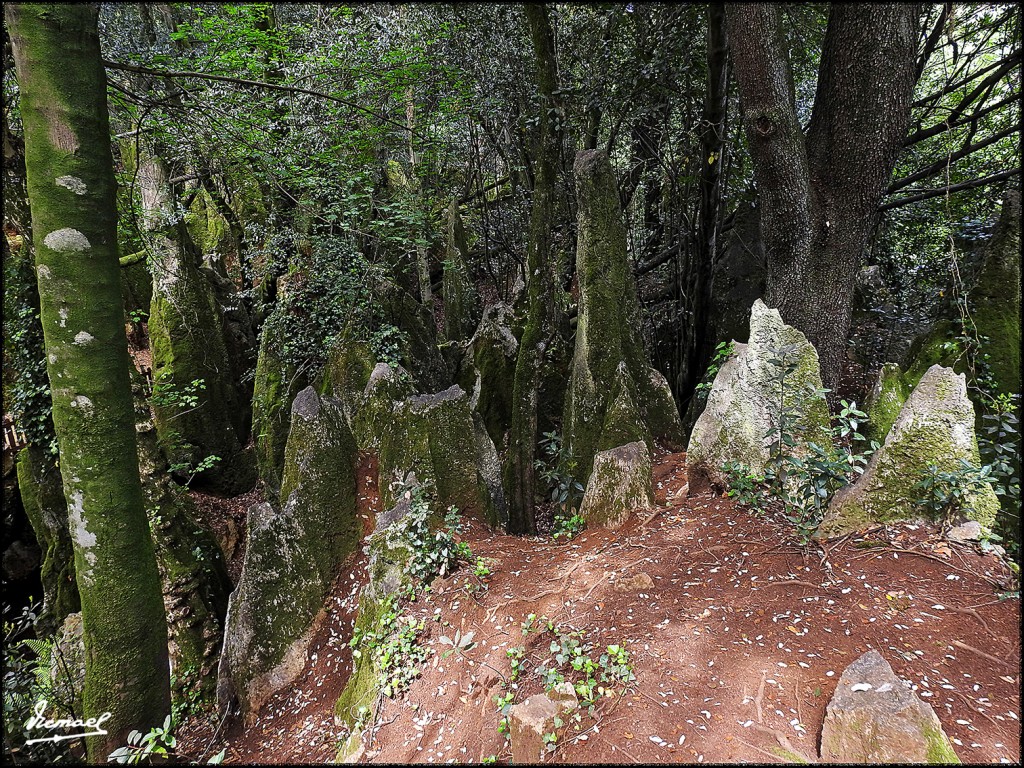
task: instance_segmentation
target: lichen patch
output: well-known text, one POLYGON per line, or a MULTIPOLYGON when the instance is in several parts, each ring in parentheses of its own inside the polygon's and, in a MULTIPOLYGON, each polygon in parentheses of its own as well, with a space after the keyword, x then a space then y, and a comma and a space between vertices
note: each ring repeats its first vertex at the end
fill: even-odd
POLYGON ((56 185, 70 190, 75 194, 80 196, 86 194, 88 189, 83 180, 77 177, 69 175, 65 175, 55 179, 56 185))
MULTIPOLYGON (((51 250, 62 253, 80 253, 91 249, 91 244, 83 233, 73 228, 63 228, 49 233, 43 240, 44 245, 51 250)), ((45 268, 41 266, 40 271, 45 268)))
POLYGON ((73 344, 80 346, 84 346, 95 340, 95 337, 86 331, 83 330, 76 334, 73 344))

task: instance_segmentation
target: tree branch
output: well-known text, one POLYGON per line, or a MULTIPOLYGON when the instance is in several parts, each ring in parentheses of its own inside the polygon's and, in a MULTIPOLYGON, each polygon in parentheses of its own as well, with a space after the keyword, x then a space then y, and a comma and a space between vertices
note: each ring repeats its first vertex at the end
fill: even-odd
POLYGON ((925 179, 941 171, 952 163, 1019 131, 1019 125, 1013 125, 979 142, 965 146, 959 150, 944 157, 940 160, 892 183, 885 194, 891 194, 918 181, 925 179))
POLYGON ((946 2, 943 6, 942 10, 931 33, 926 42, 918 60, 915 72, 915 83, 919 80, 929 59, 934 51, 943 31, 950 12, 952 8, 952 2, 946 2))
POLYGON ((1020 174, 1020 167, 1006 171, 1003 171, 995 174, 941 188, 921 190, 916 194, 898 199, 880 206, 878 210, 883 211, 901 207, 916 202, 996 182, 1020 174))
POLYGON ((954 83, 948 84, 941 89, 913 102, 912 109, 926 106, 957 89, 998 68, 1003 70, 1002 74, 1004 74, 1021 61, 1021 50, 1016 50, 999 61, 972 74, 954 83))
POLYGON ((432 140, 403 123, 398 122, 355 103, 326 93, 300 87, 190 71, 171 71, 103 60, 104 67, 115 70, 160 76, 167 78, 194 78, 294 93, 306 94, 350 107, 407 132, 426 142, 433 143, 432 140))
POLYGON ((903 147, 910 146, 947 131, 966 125, 975 123, 992 112, 1010 103, 1019 102, 1020 94, 1013 94, 996 103, 986 107, 983 100, 972 114, 965 118, 950 123, 951 114, 943 121, 927 128, 923 128, 908 136, 904 141, 903 147))

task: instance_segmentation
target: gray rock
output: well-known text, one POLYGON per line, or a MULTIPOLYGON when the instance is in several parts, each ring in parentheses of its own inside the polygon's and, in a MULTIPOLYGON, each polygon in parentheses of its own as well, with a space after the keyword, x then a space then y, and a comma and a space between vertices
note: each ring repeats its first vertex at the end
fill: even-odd
POLYGON ((800 331, 783 323, 778 310, 770 309, 757 299, 752 307, 748 345, 736 344, 734 354, 721 367, 713 383, 706 407, 694 426, 686 453, 691 493, 709 489, 725 490, 729 482, 721 467, 730 461, 746 464, 753 473, 762 473, 769 458, 771 445, 777 436, 783 409, 793 411, 796 417, 792 430, 796 439, 795 453, 801 453, 809 440, 824 446, 831 445, 828 410, 824 397, 820 393, 822 386, 817 352, 800 331), (785 378, 783 387, 784 366, 797 366, 785 378))
POLYGON ((50 681, 55 694, 63 704, 74 704, 75 712, 81 712, 81 703, 85 679, 85 653, 82 614, 77 612, 68 615, 57 633, 50 660, 50 681))
POLYGON ((981 524, 974 520, 970 520, 962 524, 954 527, 948 530, 945 535, 949 541, 959 543, 965 543, 969 541, 976 541, 980 539, 983 531, 981 524))
MULTIPOLYGON (((927 371, 902 408, 883 445, 873 456, 862 476, 852 485, 840 490, 833 499, 817 534, 821 538, 843 535, 878 522, 919 519, 923 512, 917 501, 921 492, 913 488, 933 464, 946 471, 960 468, 962 460, 978 466, 980 460, 974 428, 975 419, 973 406, 967 395, 965 376, 935 364, 927 371)), ((992 527, 1000 502, 987 484, 983 489, 970 494, 967 499, 966 517, 986 527, 992 527)))
POLYGON ((852 763, 960 763, 932 708, 919 699, 893 672, 892 668, 876 650, 864 654, 844 671, 826 711, 821 736, 821 762, 852 763))
POLYGON ((651 507, 654 503, 652 473, 650 455, 644 442, 636 441, 597 454, 594 459, 594 467, 580 506, 580 514, 589 524, 615 529, 621 526, 635 509, 651 507))
POLYGON ((218 698, 222 706, 235 697, 249 721, 272 694, 295 679, 304 666, 307 647, 338 565, 360 544, 361 527, 355 513, 355 472, 356 446, 343 415, 340 401, 319 397, 311 387, 299 393, 293 405, 280 494, 286 500, 280 511, 266 503, 254 506, 249 511, 247 545, 239 582, 229 601, 224 644, 219 671, 218 698))

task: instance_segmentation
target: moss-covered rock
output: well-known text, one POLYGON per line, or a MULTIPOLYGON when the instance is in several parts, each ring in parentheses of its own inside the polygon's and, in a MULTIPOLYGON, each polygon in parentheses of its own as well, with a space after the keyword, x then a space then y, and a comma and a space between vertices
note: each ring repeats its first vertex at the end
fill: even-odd
POLYGON ((311 386, 306 388, 294 399, 281 488, 282 507, 279 511, 269 504, 256 505, 249 511, 247 547, 239 583, 230 600, 218 685, 218 697, 222 706, 236 696, 247 718, 252 718, 269 696, 292 680, 301 672, 311 634, 322 613, 324 599, 343 560, 357 548, 362 534, 356 512, 355 487, 356 446, 338 400, 319 397, 311 386))
POLYGON ((989 354, 989 366, 1000 392, 1021 393, 1020 367, 1021 333, 1021 203, 1019 191, 1008 187, 1003 202, 1001 215, 987 249, 985 262, 977 285, 971 293, 974 323, 980 336, 988 337, 988 341, 982 352, 989 354))
POLYGON ((50 679, 55 698, 65 706, 71 705, 76 713, 81 712, 86 670, 86 655, 84 643, 84 630, 81 612, 75 612, 66 616, 58 627, 49 661, 50 679))
POLYGON ((356 336, 354 329, 350 327, 336 340, 329 354, 317 388, 320 393, 333 396, 341 401, 347 415, 351 421, 358 401, 361 397, 374 370, 376 362, 376 357, 370 345, 356 336))
POLYGON ((216 670, 222 642, 224 621, 231 584, 223 554, 211 532, 202 523, 197 508, 188 494, 171 480, 166 459, 159 447, 156 431, 152 421, 141 374, 133 373, 139 469, 161 582, 168 627, 169 653, 173 675, 172 698, 175 702, 195 701, 204 704, 213 704, 216 685, 216 670))
POLYGON ((603 435, 610 410, 617 422, 607 427, 609 435, 623 429, 622 415, 643 427, 638 433, 632 424, 626 430, 648 442, 653 436, 678 444, 683 440, 677 411, 670 395, 667 401, 659 381, 651 376, 636 321, 640 314, 635 281, 627 261, 625 232, 614 175, 607 154, 598 150, 578 152, 574 166, 579 206, 578 223, 577 274, 579 279, 579 307, 575 346, 563 418, 566 449, 570 458, 565 468, 581 483, 589 477, 595 453, 608 445, 603 435), (615 391, 634 395, 633 408, 622 398, 615 409, 615 391), (633 380, 625 385, 623 378, 633 380))
POLYGON ((476 434, 468 397, 460 387, 455 385, 434 395, 414 395, 392 406, 391 427, 381 437, 379 457, 380 490, 383 503, 389 505, 397 501, 397 490, 410 471, 421 481, 433 484, 440 506, 454 505, 463 513, 478 516, 492 526, 499 523, 501 503, 493 497, 482 467, 477 458, 477 444, 484 436, 476 434))
POLYGON ((580 514, 589 524, 615 529, 621 526, 635 509, 651 507, 654 503, 650 454, 644 441, 637 441, 600 452, 594 458, 593 469, 580 506, 580 514))
POLYGON ((931 763, 960 763, 932 708, 919 699, 894 673, 891 667, 878 651, 872 650, 864 654, 846 669, 838 682, 835 693, 827 708, 822 728, 821 757, 824 762, 854 764, 931 763))
POLYGON ((721 367, 713 383, 705 409, 694 426, 687 450, 687 460, 691 490, 726 489, 729 480, 721 468, 730 461, 746 464, 754 474, 763 472, 769 458, 772 443, 777 441, 782 414, 791 414, 789 429, 795 444, 792 448, 795 454, 803 453, 811 440, 821 446, 830 446, 829 415, 822 388, 817 352, 800 331, 783 323, 778 310, 768 308, 758 299, 751 310, 749 344, 735 344, 734 353, 721 367))
POLYGON ((901 408, 909 396, 911 389, 906 385, 903 373, 899 366, 893 363, 886 363, 879 372, 878 377, 864 405, 864 409, 868 417, 865 433, 866 438, 882 443, 898 416, 901 408))
MULTIPOLYGON (((391 608, 391 600, 411 584, 407 569, 413 553, 403 535, 405 518, 411 508, 409 500, 403 497, 397 504, 378 517, 373 534, 369 538, 366 549, 369 559, 367 571, 368 579, 360 595, 359 606, 353 630, 354 637, 362 637, 370 634, 376 630, 383 611, 391 608)), ((334 709, 336 723, 352 729, 360 719, 361 711, 371 716, 379 698, 381 683, 381 674, 373 653, 363 652, 354 662, 354 667, 345 688, 337 700, 334 709)))
POLYGON ((465 230, 459 215, 457 202, 453 201, 445 213, 445 226, 442 293, 444 303, 445 335, 448 342, 462 342, 472 335, 479 319, 479 298, 469 276, 468 257, 468 248, 465 230))
POLYGON ((399 417, 396 413, 402 402, 413 393, 411 376, 401 367, 394 368, 384 363, 376 363, 351 413, 351 426, 359 449, 369 450, 379 453, 399 417))
MULTIPOLYGON (((965 376, 937 365, 929 369, 904 404, 883 445, 873 456, 862 476, 853 484, 839 491, 831 502, 817 534, 821 538, 839 536, 874 523, 922 518, 926 511, 915 503, 921 492, 914 489, 915 483, 927 475, 930 464, 945 472, 959 469, 961 460, 977 466, 980 461, 974 426, 974 408, 967 396, 965 376)), ((992 527, 999 504, 991 487, 986 485, 983 490, 969 494, 963 511, 968 519, 976 520, 986 527, 992 527)))
POLYGON ((31 445, 22 449, 18 456, 16 468, 22 504, 43 553, 40 577, 43 585, 43 606, 36 623, 37 633, 41 636, 49 635, 56 631, 67 616, 80 610, 80 599, 76 583, 72 541, 68 526, 68 512, 60 473, 50 453, 31 445))
POLYGON ((399 357, 402 366, 412 374, 420 391, 438 391, 452 384, 452 373, 438 347, 437 331, 432 314, 408 292, 394 285, 380 285, 377 294, 382 315, 402 332, 402 340, 399 346, 399 357))
POLYGON ((509 325, 511 310, 506 304, 497 304, 487 309, 476 331, 468 343, 466 353, 463 357, 457 383, 470 395, 471 407, 482 416, 489 435, 496 445, 503 445, 505 435, 511 424, 512 395, 518 346, 518 342, 509 325))
POLYGON ((281 355, 283 326, 276 323, 266 323, 263 329, 254 381, 253 406, 253 428, 256 458, 260 477, 269 498, 278 498, 286 444, 290 425, 291 405, 295 397, 308 383, 305 374, 284 361, 281 355))

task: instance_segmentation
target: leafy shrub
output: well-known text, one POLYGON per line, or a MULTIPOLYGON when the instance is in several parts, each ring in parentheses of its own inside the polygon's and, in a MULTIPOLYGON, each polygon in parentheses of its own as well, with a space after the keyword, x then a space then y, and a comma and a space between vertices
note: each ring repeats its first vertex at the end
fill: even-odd
POLYGON ((459 562, 471 562, 474 556, 466 543, 457 541, 455 537, 462 532, 458 510, 454 507, 449 507, 443 527, 432 526, 431 522, 435 517, 430 505, 429 490, 421 485, 405 491, 411 503, 411 509, 404 520, 403 538, 412 550, 412 556, 407 566, 407 571, 418 584, 428 586, 438 576, 443 577, 457 569, 459 562))
POLYGON ((564 536, 571 539, 585 528, 585 520, 577 513, 584 491, 583 486, 570 475, 563 467, 571 468, 568 462, 572 461, 565 452, 561 435, 556 431, 542 433, 540 446, 545 458, 535 460, 534 465, 539 477, 547 487, 546 494, 554 510, 553 536, 557 538, 564 536))

